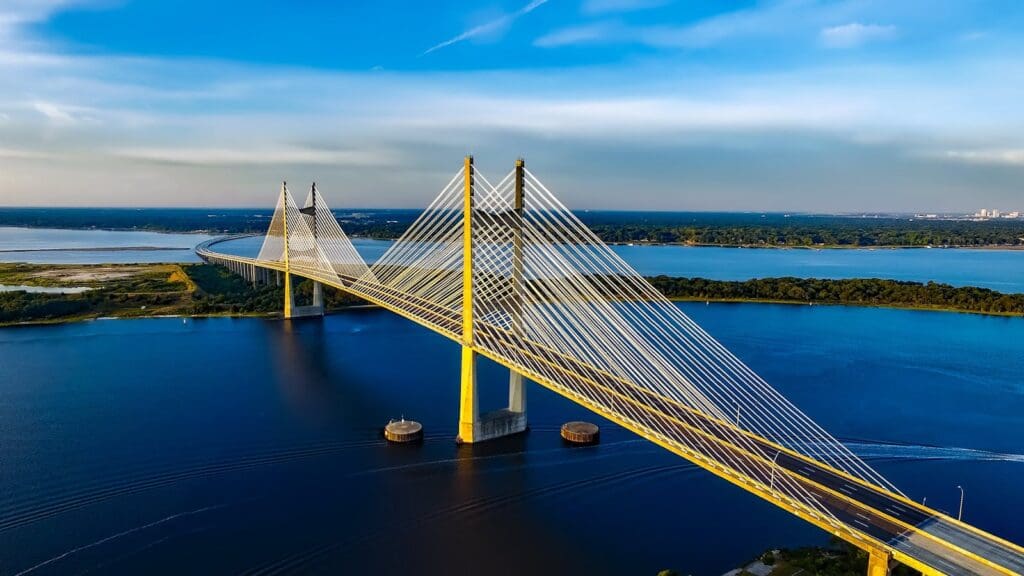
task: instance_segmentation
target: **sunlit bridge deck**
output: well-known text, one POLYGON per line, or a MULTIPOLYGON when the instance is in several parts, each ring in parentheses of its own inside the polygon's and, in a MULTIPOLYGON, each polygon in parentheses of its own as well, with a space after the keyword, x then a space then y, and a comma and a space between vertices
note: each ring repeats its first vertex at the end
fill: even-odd
POLYGON ((478 173, 470 158, 404 235, 370 267, 361 258, 314 187, 300 207, 285 185, 258 257, 243 257, 217 252, 221 238, 199 245, 196 253, 207 262, 224 265, 254 282, 281 282, 285 291, 285 317, 297 315, 290 284, 293 275, 342 290, 396 313, 456 342, 462 352, 459 440, 475 443, 495 436, 482 425, 476 397, 476 355, 483 356, 510 369, 510 412, 526 417, 522 377, 536 382, 760 497, 870 553, 869 575, 885 575, 896 561, 928 574, 969 575, 1024 574, 1024 549, 906 498, 896 487, 810 419, 655 290, 571 214, 522 163, 495 185, 478 173))

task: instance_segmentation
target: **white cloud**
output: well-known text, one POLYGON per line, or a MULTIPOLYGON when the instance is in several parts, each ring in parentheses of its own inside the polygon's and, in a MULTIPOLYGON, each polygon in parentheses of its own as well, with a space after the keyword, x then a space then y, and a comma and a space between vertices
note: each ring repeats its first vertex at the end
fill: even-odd
POLYGON ((534 42, 535 46, 548 48, 608 41, 612 37, 620 30, 618 26, 612 23, 602 22, 579 26, 563 28, 537 38, 534 42))
POLYGON ((32 107, 39 113, 52 122, 58 124, 70 125, 76 123, 78 119, 65 107, 51 102, 40 101, 32 102, 32 107))
POLYGON ((463 41, 504 30, 519 18, 529 13, 548 2, 548 0, 534 0, 515 12, 503 16, 472 28, 452 38, 435 45, 424 51, 420 56, 424 56, 438 50, 463 41))
POLYGON ((602 14, 628 12, 644 10, 659 7, 669 4, 672 0, 585 0, 582 5, 582 12, 586 14, 602 14))
POLYGON ((50 159, 55 157, 53 154, 39 151, 10 148, 0 148, 0 158, 28 160, 50 159))
POLYGON ((942 156, 946 158, 971 164, 1015 166, 1024 167, 1024 148, 1013 148, 1009 149, 978 149, 950 150, 945 152, 942 156))
POLYGON ((686 26, 665 26, 642 29, 638 30, 638 39, 643 43, 655 46, 685 48, 702 48, 718 44, 730 39, 786 35, 794 26, 798 26, 809 18, 818 18, 823 9, 812 0, 776 0, 757 3, 755 7, 716 15, 686 26))
POLYGON ((864 24, 857 22, 852 22, 846 24, 824 28, 820 32, 820 38, 824 46, 831 48, 851 48, 858 47, 869 42, 893 39, 897 33, 897 28, 892 25, 864 24))
POLYGON ((373 149, 344 150, 307 148, 290 146, 277 147, 251 146, 240 143, 232 148, 205 148, 192 146, 180 147, 141 147, 114 149, 110 151, 111 155, 128 159, 159 163, 196 165, 203 166, 275 165, 323 165, 377 167, 382 166, 395 166, 401 163, 399 154, 391 150, 373 149))

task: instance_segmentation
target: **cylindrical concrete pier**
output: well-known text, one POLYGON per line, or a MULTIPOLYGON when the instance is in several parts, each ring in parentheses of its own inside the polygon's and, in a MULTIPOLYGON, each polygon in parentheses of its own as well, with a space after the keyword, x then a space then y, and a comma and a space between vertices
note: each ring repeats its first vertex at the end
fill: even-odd
POLYGON ((576 444, 594 444, 599 441, 600 433, 598 426, 589 422, 573 421, 564 424, 561 428, 561 435, 564 440, 576 444))
POLYGON ((396 443, 407 443, 421 440, 423 435, 423 429, 421 424, 415 421, 402 419, 398 421, 392 421, 384 428, 384 436, 388 441, 396 443))

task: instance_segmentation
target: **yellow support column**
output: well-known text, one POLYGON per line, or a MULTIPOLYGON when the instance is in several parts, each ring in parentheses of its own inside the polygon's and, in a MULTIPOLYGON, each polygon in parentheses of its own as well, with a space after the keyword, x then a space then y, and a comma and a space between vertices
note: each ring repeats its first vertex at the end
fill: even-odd
POLYGON ((889 576, 891 572, 891 559, 890 554, 872 551, 869 554, 867 576, 889 576))
MULTIPOLYGON (((512 289, 513 295, 511 310, 511 327, 514 334, 521 335, 522 331, 523 265, 523 223, 524 199, 523 194, 525 161, 520 158, 515 162, 514 199, 515 225, 513 232, 512 289)), ((525 388, 522 374, 510 369, 509 394, 509 404, 507 409, 511 412, 525 414, 526 409, 525 388)))
POLYGON ((464 165, 463 240, 463 327, 461 357, 461 384, 459 430, 457 441, 461 443, 473 443, 476 439, 476 431, 479 414, 476 384, 476 355, 473 349, 473 262, 472 225, 474 176, 472 156, 466 156, 464 165))
POLYGON ((286 181, 282 183, 283 221, 284 250, 283 252, 285 269, 284 274, 284 318, 289 319, 292 317, 292 311, 293 301, 291 285, 289 258, 288 225, 287 226, 288 212, 287 190, 286 181))

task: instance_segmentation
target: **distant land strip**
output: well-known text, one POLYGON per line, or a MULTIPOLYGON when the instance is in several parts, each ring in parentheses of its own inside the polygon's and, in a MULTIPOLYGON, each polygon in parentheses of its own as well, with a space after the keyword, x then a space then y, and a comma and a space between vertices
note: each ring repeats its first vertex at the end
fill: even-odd
POLYGON ((47 252, 112 252, 135 251, 173 251, 192 250, 192 247, 165 247, 143 246, 119 246, 115 247, 88 247, 48 248, 24 249, 0 249, 0 253, 47 252))
MULTIPOLYGON (((604 242, 620 244, 766 247, 861 248, 884 247, 1024 247, 1024 218, 983 220, 963 219, 944 220, 895 215, 864 217, 832 215, 757 213, 594 211, 581 211, 574 214, 604 242)), ((20 208, 0 207, 0 226, 72 229, 88 229, 225 234, 266 232, 273 212, 265 209, 120 209, 20 208)), ((348 236, 392 240, 402 235, 420 214, 420 210, 359 209, 335 212, 336 217, 348 236)))

